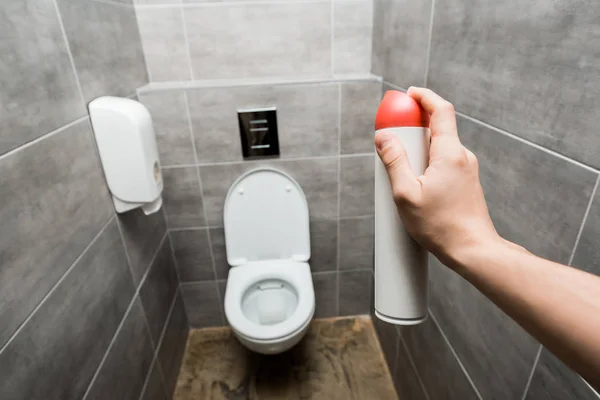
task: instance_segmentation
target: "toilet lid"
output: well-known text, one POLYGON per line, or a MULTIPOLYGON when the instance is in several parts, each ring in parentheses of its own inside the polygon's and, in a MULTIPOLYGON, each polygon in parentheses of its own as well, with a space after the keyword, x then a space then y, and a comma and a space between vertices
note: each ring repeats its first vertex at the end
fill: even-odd
POLYGON ((224 228, 228 263, 233 266, 240 265, 253 261, 281 259, 293 259, 297 261, 307 261, 310 257, 309 212, 307 202, 302 189, 295 180, 283 172, 270 168, 261 168, 247 172, 232 184, 226 198, 224 210, 224 228))

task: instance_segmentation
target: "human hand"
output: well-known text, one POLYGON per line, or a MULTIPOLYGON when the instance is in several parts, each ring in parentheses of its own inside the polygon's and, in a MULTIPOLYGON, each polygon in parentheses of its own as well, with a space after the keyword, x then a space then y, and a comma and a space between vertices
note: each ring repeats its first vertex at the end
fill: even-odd
POLYGON ((455 111, 451 104, 429 89, 412 87, 406 93, 419 103, 430 115, 431 140, 429 165, 423 176, 415 176, 409 164, 406 152, 400 140, 392 134, 381 132, 374 137, 377 152, 383 163, 389 176, 396 205, 404 226, 414 239, 448 266, 454 268, 458 266, 461 253, 480 247, 485 244, 503 241, 496 232, 490 217, 479 178, 478 163, 475 155, 461 144, 457 131, 455 111))

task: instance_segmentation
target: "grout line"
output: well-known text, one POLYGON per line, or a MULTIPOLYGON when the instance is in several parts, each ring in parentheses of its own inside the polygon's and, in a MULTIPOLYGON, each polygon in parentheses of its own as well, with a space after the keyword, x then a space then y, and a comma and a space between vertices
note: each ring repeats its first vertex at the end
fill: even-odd
POLYGON ((509 132, 469 116, 461 112, 456 111, 456 115, 460 116, 470 121, 481 125, 487 128, 495 131, 504 135, 512 138, 522 143, 527 144, 539 150, 543 151, 556 157, 581 167, 587 170, 592 171, 597 173, 600 172, 599 170, 583 163, 570 158, 551 149, 547 148, 535 143, 509 132))
POLYGON ((63 36, 70 64, 71 65, 80 99, 82 103, 83 109, 87 111, 85 97, 84 97, 81 85, 72 53, 68 38, 58 4, 57 0, 52 0, 57 14, 60 29, 63 36))
POLYGON ((522 400, 525 400, 533 378, 534 374, 540 358, 543 347, 544 346, 540 345, 535 357, 534 360, 531 371, 528 377, 524 391, 522 396, 522 400))
POLYGON ((89 383, 85 392, 82 397, 82 400, 85 400, 88 396, 99 375, 101 370, 105 363, 107 358, 115 343, 118 336, 121 332, 126 320, 129 316, 134 305, 139 295, 138 293, 134 293, 134 294, 112 338, 92 378, 89 383))
POLYGON ((143 386, 140 392, 140 397, 139 395, 138 400, 143 400, 144 397, 149 383, 151 374, 153 369, 158 362, 156 358, 153 353, 153 359, 149 369, 143 386))
POLYGON ((97 241, 101 235, 115 218, 114 214, 113 214, 94 237, 76 258, 71 265, 63 274, 54 285, 46 294, 15 331, 0 349, 0 353, 1 355, 4 351, 20 333, 22 330, 33 317, 36 313, 64 280, 88 251, 97 241))
MULTIPOLYGON (((140 42, 142 47, 142 54, 144 59, 146 74, 147 72, 148 84, 153 81, 152 76, 150 69, 150 63, 148 62, 147 51, 145 43, 148 42, 144 38, 141 27, 140 19, 138 15, 138 10, 134 7, 137 26, 137 30, 140 38, 140 42)), ((139 86, 136 90, 136 95, 140 98, 140 90, 139 86)), ((149 43, 148 46, 152 46, 149 43)))
MULTIPOLYGON (((189 42, 187 27, 184 10, 183 4, 176 5, 180 8, 180 10, 182 21, 182 26, 184 38, 184 42, 186 47, 187 58, 190 75, 191 80, 194 80, 194 72, 192 67, 191 54, 191 50, 189 42)), ((186 97, 186 104, 187 102, 187 95, 186 97)), ((189 116, 189 109, 188 111, 188 118, 189 116)))
POLYGON ((600 175, 598 175, 593 189, 585 212, 583 218, 582 222, 575 241, 574 246, 572 251, 567 265, 571 266, 573 260, 581 237, 589 214, 597 191, 600 180, 600 175))
POLYGON ((382 83, 386 85, 391 86, 393 89, 398 90, 405 92, 408 90, 404 88, 386 80, 385 79, 382 83))
MULTIPOLYGON (((330 0, 295 0, 291 1, 281 0, 258 0, 238 1, 201 2, 185 3, 180 3, 172 4, 174 3, 154 4, 135 4, 135 8, 144 9, 161 9, 178 7, 180 6, 186 8, 212 8, 219 7, 242 6, 271 5, 307 4, 320 3, 326 3, 330 0)), ((339 1, 341 0, 334 0, 339 1)))
MULTIPOLYGON (((115 210, 114 213, 116 220, 120 238, 121 239, 121 243, 124 249, 125 254, 128 266, 134 285, 136 284, 136 277, 134 273, 132 264, 128 249, 125 240, 123 232, 120 221, 115 210)), ((142 282, 140 278, 140 282, 136 286, 136 293, 142 282)))
POLYGON ((169 244, 171 252, 171 256, 174 264, 177 277, 178 285, 181 284, 181 280, 179 272, 179 265, 177 259, 175 255, 175 251, 171 234, 171 230, 167 230, 168 234, 169 244))
POLYGON ((334 75, 335 67, 335 56, 334 58, 335 50, 334 30, 335 28, 335 0, 330 0, 330 65, 330 71, 332 75, 334 75))
POLYGON ((428 35, 429 33, 428 41, 426 58, 425 71, 423 87, 427 87, 428 79, 428 75, 430 62, 431 52, 432 39, 433 29, 434 16, 435 4, 435 0, 432 0, 431 7, 429 26, 429 30, 428 35))
POLYGON ((92 0, 92 1, 100 3, 108 4, 109 5, 120 6, 120 7, 133 9, 135 8, 134 4, 129 4, 116 1, 112 0, 92 0))
POLYGON ((451 344, 449 340, 439 324, 433 313, 430 311, 429 313, 432 319, 445 341, 450 350, 454 356, 456 360, 463 372, 465 376, 471 385, 479 400, 483 400, 481 395, 474 383, 463 364, 455 350, 451 344))
POLYGON ((29 141, 7 152, 0 155, 0 161, 17 153, 20 151, 32 146, 56 134, 58 134, 88 119, 88 115, 86 115, 81 117, 58 128, 50 132, 29 141))
POLYGON ((195 231, 206 230, 212 228, 221 228, 223 227, 213 226, 201 226, 197 227, 189 227, 173 228, 169 229, 169 232, 176 232, 195 231))
POLYGON ((422 380, 422 379, 410 352, 406 343, 403 338, 401 333, 397 330, 397 334, 404 348, 405 352, 417 379, 426 399, 426 400, 430 400, 430 397, 427 390, 425 385, 422 380))
POLYGON ((336 253, 336 273, 337 271, 336 280, 336 315, 339 315, 340 311, 340 276, 340 226, 341 204, 341 159, 340 155, 341 151, 341 119, 342 95, 341 84, 338 83, 338 94, 337 117, 338 148, 337 165, 337 230, 336 253))

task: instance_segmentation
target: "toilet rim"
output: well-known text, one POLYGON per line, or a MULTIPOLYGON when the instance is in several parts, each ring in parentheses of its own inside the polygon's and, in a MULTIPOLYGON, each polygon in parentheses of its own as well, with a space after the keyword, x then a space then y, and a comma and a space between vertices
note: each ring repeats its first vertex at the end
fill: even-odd
MULTIPOLYGON (((228 321, 234 330, 249 340, 259 340, 263 341, 283 339, 302 329, 313 318, 315 305, 313 284, 308 263, 306 265, 308 273, 285 270, 291 267, 282 266, 256 271, 248 271, 244 279, 228 279, 226 290, 225 313, 228 321), (298 304, 293 314, 283 322, 271 325, 260 325, 249 320, 242 311, 242 297, 250 287, 262 280, 278 279, 292 286, 298 297, 298 304)), ((245 268, 244 266, 233 268, 245 268)))

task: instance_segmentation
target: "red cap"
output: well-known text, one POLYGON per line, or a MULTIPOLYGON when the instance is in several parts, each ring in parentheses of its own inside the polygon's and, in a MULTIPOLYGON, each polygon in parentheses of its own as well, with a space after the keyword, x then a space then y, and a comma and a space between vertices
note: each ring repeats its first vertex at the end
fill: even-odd
POLYGON ((381 102, 376 115, 375 126, 375 130, 397 127, 429 127, 429 114, 412 98, 403 92, 395 90, 388 90, 385 94, 381 102))

